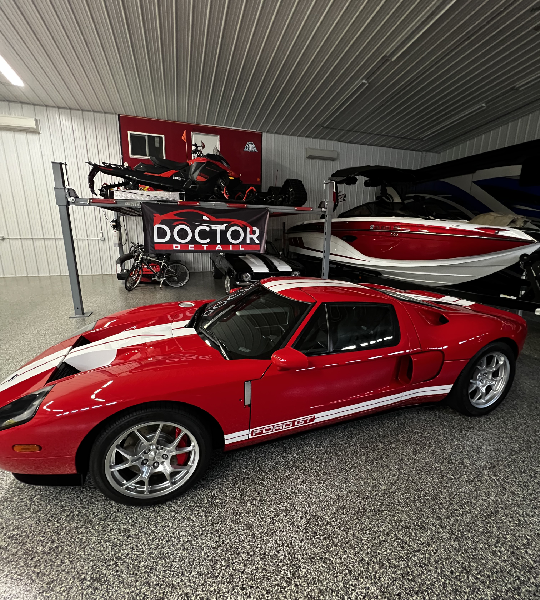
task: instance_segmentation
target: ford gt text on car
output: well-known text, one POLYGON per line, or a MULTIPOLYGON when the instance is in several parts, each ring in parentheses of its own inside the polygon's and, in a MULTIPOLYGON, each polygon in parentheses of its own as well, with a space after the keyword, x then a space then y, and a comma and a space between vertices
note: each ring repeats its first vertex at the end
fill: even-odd
POLYGON ((516 359, 525 341, 526 325, 522 318, 496 309, 432 292, 404 292, 378 285, 361 285, 311 278, 270 278, 235 291, 219 300, 159 304, 128 310, 101 319, 87 331, 51 347, 0 384, 0 467, 23 479, 33 475, 90 474, 100 491, 117 502, 142 505, 155 504, 178 496, 202 477, 214 447, 232 449, 389 408, 445 400, 462 413, 475 416, 487 414, 503 401, 512 384, 516 359))

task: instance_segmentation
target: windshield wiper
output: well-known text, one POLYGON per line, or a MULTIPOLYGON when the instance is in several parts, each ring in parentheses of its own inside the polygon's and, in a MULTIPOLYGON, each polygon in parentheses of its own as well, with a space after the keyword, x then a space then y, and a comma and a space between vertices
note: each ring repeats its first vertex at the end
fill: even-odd
POLYGON ((201 328, 200 328, 198 332, 201 333, 208 338, 208 339, 216 344, 220 350, 223 356, 228 360, 229 360, 229 358, 227 354, 227 349, 224 343, 215 336, 210 334, 209 332, 201 328))

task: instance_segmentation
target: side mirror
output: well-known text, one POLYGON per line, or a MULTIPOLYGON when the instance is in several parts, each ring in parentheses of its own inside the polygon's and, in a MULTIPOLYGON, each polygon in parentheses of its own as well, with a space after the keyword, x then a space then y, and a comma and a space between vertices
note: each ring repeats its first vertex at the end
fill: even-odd
POLYGON ((308 367, 308 358, 300 352, 291 348, 284 348, 277 351, 272 354, 271 359, 272 363, 276 366, 278 370, 293 370, 304 369, 308 367))

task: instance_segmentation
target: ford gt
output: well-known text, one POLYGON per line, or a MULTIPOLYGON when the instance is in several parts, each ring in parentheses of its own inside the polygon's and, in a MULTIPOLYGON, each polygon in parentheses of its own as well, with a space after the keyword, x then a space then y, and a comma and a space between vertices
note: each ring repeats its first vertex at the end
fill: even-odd
POLYGON ((379 285, 363 285, 314 278, 282 277, 255 282, 215 301, 174 302, 129 309, 99 320, 86 331, 48 349, 0 383, 0 467, 26 482, 32 477, 89 473, 96 486, 113 501, 135 505, 152 505, 169 500, 186 491, 202 477, 215 447, 229 450, 391 408, 444 401, 465 415, 483 416, 498 406, 506 396, 514 378, 516 359, 525 342, 526 324, 521 317, 493 308, 432 292, 402 291, 379 285))

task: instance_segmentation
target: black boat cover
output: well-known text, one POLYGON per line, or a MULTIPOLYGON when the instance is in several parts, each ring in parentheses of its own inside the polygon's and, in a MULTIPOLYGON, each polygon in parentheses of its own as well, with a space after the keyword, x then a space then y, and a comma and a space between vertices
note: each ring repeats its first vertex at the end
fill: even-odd
POLYGON ((330 179, 339 183, 345 183, 345 179, 360 176, 368 178, 369 186, 376 186, 381 184, 420 183, 435 181, 452 177, 474 173, 479 170, 512 165, 522 165, 520 180, 521 186, 538 184, 540 177, 540 139, 527 142, 507 147, 419 169, 404 169, 374 165, 366 165, 341 169, 333 173, 330 179))

